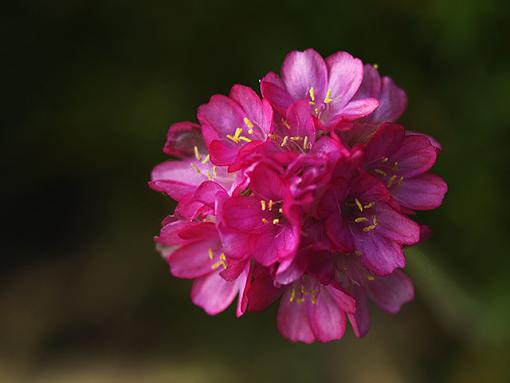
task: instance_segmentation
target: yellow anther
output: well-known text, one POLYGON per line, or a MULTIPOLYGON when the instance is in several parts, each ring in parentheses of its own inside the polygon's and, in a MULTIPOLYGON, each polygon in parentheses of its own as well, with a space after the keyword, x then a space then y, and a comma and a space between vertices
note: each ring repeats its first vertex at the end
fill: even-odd
POLYGON ((253 129, 254 126, 252 122, 246 117, 245 116, 243 120, 245 124, 249 129, 253 129))
POLYGON ((208 169, 205 173, 206 177, 207 175, 208 180, 212 181, 214 179, 211 174, 209 170, 208 169))
POLYGON ((377 70, 379 67, 379 65, 377 64, 373 64, 373 68, 377 70))
POLYGON ((371 275, 367 275, 367 280, 371 281, 375 280, 374 276, 371 275))
POLYGON ((303 148, 306 149, 307 149, 308 145, 308 136, 305 136, 304 139, 303 144, 303 148))
POLYGON ((200 160, 201 159, 198 148, 197 146, 194 146, 194 153, 197 160, 200 160))
POLYGON ((200 175, 202 175, 202 173, 200 169, 195 165, 197 164, 191 163, 190 166, 200 175))
POLYGON ((355 201, 354 199, 356 205, 360 211, 361 212, 363 211, 363 207, 360 201, 356 198, 355 197, 355 201))
POLYGON ((284 127, 290 130, 291 128, 291 127, 287 120, 283 119, 282 118, 282 122, 284 126, 284 127))
POLYGON ((291 295, 289 301, 292 302, 295 300, 296 294, 295 288, 292 288, 291 295))
POLYGON ((235 143, 238 143, 239 141, 239 139, 232 135, 228 134, 227 133, 226 137, 235 143))
POLYGON ((387 176, 387 173, 381 169, 377 169, 379 168, 375 169, 374 170, 373 169, 374 173, 378 174, 382 176, 387 176))
POLYGON ((270 199, 268 205, 268 210, 270 210, 271 212, 273 205, 273 200, 270 199))
POLYGON ((262 222, 265 224, 268 224, 269 222, 266 218, 262 218, 262 222))
POLYGON ((377 223, 377 218, 374 214, 372 217, 372 219, 373 225, 377 226, 378 222, 377 223))
POLYGON ((212 261, 213 257, 213 252, 212 248, 209 248, 208 251, 209 259, 211 259, 212 261))
POLYGON ((320 110, 317 106, 314 110, 314 111, 316 114, 317 116, 320 112, 320 110))
POLYGON ((362 230, 365 232, 368 232, 374 230, 376 227, 376 225, 370 225, 366 227, 365 226, 362 230))
POLYGON ((392 166, 392 170, 396 172, 397 171, 399 166, 399 162, 397 161, 395 161, 392 166))
POLYGON ((302 304, 305 300, 305 299, 302 295, 302 297, 297 298, 297 300, 296 300, 298 304, 302 304))
POLYGON ((210 156, 208 153, 205 158, 201 161, 203 165, 204 164, 206 163, 210 160, 210 156))
POLYGON ((293 136, 289 138, 291 139, 290 140, 294 141, 298 141, 302 139, 300 136, 293 136))
POLYGON ((357 250, 355 252, 354 250, 354 255, 357 256, 362 256, 363 255, 361 251, 357 250))
POLYGON ((287 144, 288 140, 289 137, 287 136, 286 135, 283 139, 282 144, 281 142, 281 147, 283 147, 287 144))
POLYGON ((312 86, 309 90, 309 93, 311 101, 314 102, 315 100, 314 86, 313 88, 312 86))
POLYGON ((390 188, 397 177, 398 176, 394 175, 392 176, 391 176, 387 183, 387 187, 390 188))
POLYGON ((211 267, 214 270, 221 266, 222 266, 224 270, 227 268, 226 256, 222 253, 219 258, 219 261, 213 264, 211 267))
POLYGON ((364 222, 368 221, 368 219, 364 217, 359 217, 355 219, 355 222, 358 223, 364 222))
POLYGON ((376 204, 373 202, 371 202, 363 206, 365 209, 373 208, 372 207, 376 204))
POLYGON ((283 213, 283 209, 281 208, 279 208, 278 211, 281 215, 283 213))
POLYGON ((263 200, 260 201, 261 205, 261 210, 264 211, 266 210, 266 202, 263 200))
POLYGON ((272 223, 274 224, 272 225, 277 225, 280 221, 278 218, 274 218, 276 219, 273 219, 272 223))
POLYGON ((252 142, 252 140, 244 136, 240 136, 239 139, 240 140, 247 142, 252 142))
POLYGON ((331 89, 328 89, 327 92, 326 96, 324 100, 324 103, 327 104, 332 102, 331 93, 331 89))
POLYGON ((227 138, 231 140, 235 143, 239 143, 240 139, 240 136, 242 132, 242 129, 240 128, 236 128, 235 132, 233 136, 229 134, 226 135, 227 138))
POLYGON ((217 167, 215 166, 212 167, 213 177, 216 177, 217 175, 217 167))
POLYGON ((311 302, 312 304, 316 304, 316 298, 319 292, 319 290, 317 289, 312 289, 314 290, 310 290, 311 302))
POLYGON ((384 157, 382 161, 383 163, 387 163, 389 161, 389 157, 384 157))
POLYGON ((404 179, 404 178, 402 175, 397 181, 397 186, 398 186, 400 187, 402 182, 404 179))

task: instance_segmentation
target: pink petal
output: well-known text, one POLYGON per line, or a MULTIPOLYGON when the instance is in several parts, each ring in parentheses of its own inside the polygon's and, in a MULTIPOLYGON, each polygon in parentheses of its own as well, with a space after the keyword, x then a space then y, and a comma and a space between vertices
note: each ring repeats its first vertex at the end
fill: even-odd
POLYGON ((201 131, 200 125, 189 122, 179 122, 170 126, 167 135, 166 141, 163 150, 166 154, 183 158, 194 156, 194 147, 196 146, 200 152, 205 152, 205 146, 201 131))
POLYGON ((294 342, 299 341, 306 343, 312 343, 315 339, 315 338, 310 325, 306 305, 302 303, 301 304, 294 300, 290 301, 292 289, 288 288, 281 300, 277 316, 277 326, 281 334, 285 337, 294 342))
POLYGON ((229 228, 236 230, 247 231, 257 230, 259 231, 265 229, 267 225, 261 220, 266 216, 261 209, 260 199, 252 196, 248 197, 241 196, 239 197, 231 197, 224 202, 222 212, 224 224, 229 228))
POLYGON ((182 246, 172 253, 167 259, 172 275, 177 276, 175 277, 189 279, 203 276, 212 272, 212 266, 215 261, 210 259, 209 254, 209 248, 213 249, 216 255, 219 243, 215 241, 196 241, 182 246))
POLYGON ((392 196, 404 207, 414 210, 428 210, 437 208, 441 205, 447 190, 447 184, 443 179, 435 175, 428 173, 416 177, 404 179, 401 183, 399 187, 395 187, 391 191, 392 196))
POLYGON ((294 100, 305 99, 309 100, 309 91, 313 86, 316 99, 321 100, 326 96, 327 78, 328 74, 326 64, 320 54, 312 49, 308 49, 302 52, 298 51, 294 51, 288 54, 283 63, 281 72, 283 81, 289 94, 294 100))
POLYGON ((204 173, 200 174, 191 167, 192 164, 201 171, 209 167, 209 165, 205 165, 194 159, 185 159, 187 160, 173 161, 168 161, 158 164, 153 170, 151 174, 151 181, 150 186, 155 190, 167 193, 172 198, 178 201, 189 193, 194 191, 199 184, 208 179, 204 173))
POLYGON ((390 240, 395 241, 401 244, 411 245, 417 243, 420 237, 420 229, 419 225, 410 219, 400 214, 386 204, 380 203, 375 205, 375 214, 377 218, 377 226, 375 230, 377 235, 381 235, 390 240))
POLYGON ((331 92, 330 96, 333 100, 330 105, 337 110, 342 110, 349 102, 353 97, 361 84, 363 76, 363 66, 361 60, 355 58, 346 52, 337 52, 326 59, 329 75, 328 87, 331 92))
POLYGON ((344 120, 355 120, 366 116, 373 112, 377 108, 379 104, 378 100, 374 98, 368 98, 349 102, 339 113, 343 121, 344 120))
POLYGON ((353 292, 356 302, 356 312, 353 314, 348 314, 348 317, 356 337, 360 338, 364 336, 368 333, 370 325, 370 316, 367 298, 365 293, 360 287, 354 286, 353 288, 353 292))
POLYGON ((359 235, 355 236, 355 243, 356 247, 362 254, 362 261, 368 269, 377 275, 383 276, 391 273, 397 268, 403 268, 405 265, 405 260, 401 246, 395 242, 380 236, 371 233, 367 233, 364 235, 359 235))
POLYGON ((413 177, 427 172, 435 163, 437 155, 437 151, 426 137, 414 135, 406 136, 405 137, 400 149, 393 154, 392 158, 398 162, 398 173, 405 177, 413 177))
POLYGON ((198 118, 202 125, 209 128, 206 132, 204 129, 204 134, 207 145, 214 139, 226 139, 227 134, 233 134, 237 128, 244 126, 243 118, 245 117, 245 113, 238 103, 228 97, 221 95, 216 95, 211 97, 210 102, 207 104, 201 105, 198 110, 198 118))
POLYGON ((210 315, 215 315, 225 310, 232 302, 239 291, 238 283, 236 281, 232 282, 225 281, 219 274, 218 272, 213 272, 208 275, 195 280, 192 287, 191 294, 192 302, 198 306, 203 308, 206 313, 210 315))
POLYGON ((414 299, 414 288, 412 283, 408 277, 400 270, 395 270, 393 273, 385 277, 376 277, 375 280, 369 281, 366 283, 368 296, 373 300, 375 304, 383 310, 392 313, 398 312, 403 304, 408 302, 414 299))
POLYGON ((261 92, 264 98, 268 100, 273 106, 281 115, 285 115, 286 111, 293 101, 292 97, 289 94, 285 87, 285 85, 281 79, 274 73, 270 72, 262 79, 260 84, 261 92))
POLYGON ((315 303, 307 301, 306 305, 308 309, 308 313, 310 320, 310 326, 316 338, 323 343, 342 338, 345 331, 345 326, 346 322, 345 313, 341 310, 336 301, 329 293, 327 288, 323 286, 317 296, 315 303))

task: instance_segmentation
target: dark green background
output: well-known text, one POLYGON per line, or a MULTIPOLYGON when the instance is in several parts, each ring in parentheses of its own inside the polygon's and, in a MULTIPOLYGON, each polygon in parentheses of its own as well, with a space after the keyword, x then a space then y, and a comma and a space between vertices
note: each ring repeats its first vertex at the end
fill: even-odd
POLYGON ((509 169, 510 95, 509 2, 476 0, 452 1, 285 1, 275 2, 181 1, 18 1, 3 9, 0 33, 2 68, 2 185, 0 193, 2 208, 0 295, 0 381, 5 382, 330 382, 510 382, 507 356, 510 352, 510 300, 509 169), (378 67, 407 91, 410 105, 402 121, 409 128, 436 136, 445 147, 435 170, 449 182, 449 194, 440 210, 419 214, 417 219, 434 227, 434 238, 415 251, 408 251, 409 271, 417 285, 417 299, 396 316, 375 312, 372 330, 364 340, 356 340, 350 330, 342 341, 324 345, 292 344, 282 339, 275 328, 275 309, 235 320, 232 310, 211 318, 189 302, 189 282, 171 279, 150 238, 159 231, 159 221, 173 210, 173 203, 145 186, 152 166, 165 158, 160 149, 169 123, 194 119, 196 108, 213 94, 227 92, 234 82, 258 87, 258 79, 271 69, 277 71, 287 51, 312 47, 325 55, 344 49, 378 67))

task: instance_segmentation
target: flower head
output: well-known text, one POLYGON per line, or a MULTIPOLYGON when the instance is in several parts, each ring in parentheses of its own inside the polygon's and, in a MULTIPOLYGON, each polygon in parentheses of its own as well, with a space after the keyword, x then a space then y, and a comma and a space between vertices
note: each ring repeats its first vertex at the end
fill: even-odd
POLYGON ((415 210, 430 210, 440 206, 447 190, 446 182, 429 172, 442 148, 432 137, 406 129, 396 123, 407 104, 406 94, 389 77, 381 77, 374 66, 366 65, 346 52, 338 52, 324 59, 313 49, 291 52, 284 60, 280 76, 269 72, 260 82, 262 97, 246 86, 235 85, 228 96, 216 95, 198 109, 198 123, 180 122, 169 128, 163 152, 178 159, 164 161, 153 169, 149 186, 177 201, 175 212, 163 221, 161 232, 155 239, 158 249, 175 277, 193 280, 192 301, 211 315, 222 313, 238 296, 236 315, 263 310, 279 299, 277 325, 281 334, 292 341, 327 342, 342 338, 348 321, 357 337, 366 335, 370 324, 368 299, 382 309, 393 314, 414 297, 414 287, 402 270, 405 266, 404 248, 416 244, 430 234, 430 229, 411 220, 415 210))

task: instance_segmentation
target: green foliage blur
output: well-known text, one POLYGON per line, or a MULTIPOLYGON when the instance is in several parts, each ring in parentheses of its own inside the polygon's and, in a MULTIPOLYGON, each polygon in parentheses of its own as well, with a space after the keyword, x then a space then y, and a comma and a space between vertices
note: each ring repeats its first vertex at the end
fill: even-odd
POLYGON ((510 96, 509 1, 488 0, 276 1, 271 2, 211 0, 161 1, 82 0, 20 1, 3 8, 0 25, 2 81, 1 141, 2 145, 2 224, 0 287, 0 382, 338 382, 508 382, 510 346, 510 248, 508 194, 509 186, 510 96), (152 241, 161 220, 172 211, 174 203, 146 187, 151 167, 165 158, 161 150, 169 123, 195 119, 196 108, 215 93, 226 93, 234 82, 257 87, 259 78, 272 69, 277 72, 287 51, 314 47, 325 56, 342 49, 375 64, 408 92, 409 106, 402 120, 407 128, 434 135, 444 146, 435 171, 447 180, 450 188, 443 206, 436 211, 419 213, 417 219, 432 226, 435 235, 425 244, 408 252, 408 272, 416 282, 417 299, 395 316, 373 310, 372 330, 366 338, 357 341, 350 330, 341 342, 307 346, 284 341, 277 332, 274 309, 235 320, 233 310, 211 318, 189 301, 189 282, 171 278, 152 241))

